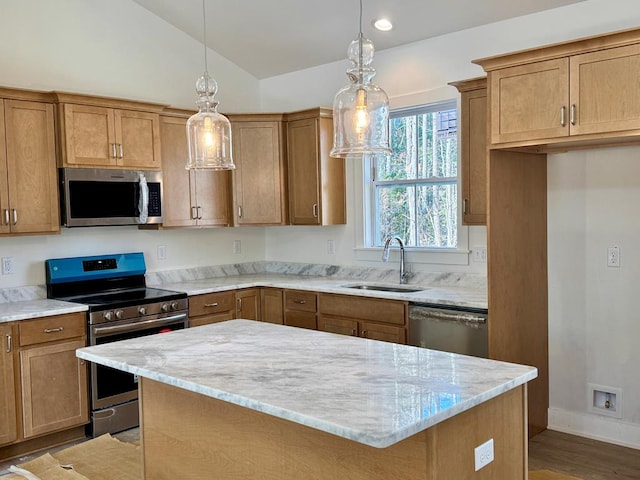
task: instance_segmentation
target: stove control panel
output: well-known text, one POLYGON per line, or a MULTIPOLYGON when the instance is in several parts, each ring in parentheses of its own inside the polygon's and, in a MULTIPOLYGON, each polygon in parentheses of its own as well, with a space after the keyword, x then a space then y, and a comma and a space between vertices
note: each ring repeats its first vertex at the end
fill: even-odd
POLYGON ((116 308, 100 311, 90 312, 90 323, 94 324, 131 319, 137 319, 143 317, 157 315, 161 315, 169 313, 184 312, 188 311, 188 298, 164 302, 159 302, 141 305, 137 305, 128 307, 116 308))

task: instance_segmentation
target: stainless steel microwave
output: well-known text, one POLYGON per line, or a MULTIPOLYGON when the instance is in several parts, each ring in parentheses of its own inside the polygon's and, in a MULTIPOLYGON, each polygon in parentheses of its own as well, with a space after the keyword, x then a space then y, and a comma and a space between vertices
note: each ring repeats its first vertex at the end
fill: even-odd
POLYGON ((59 172, 62 225, 67 227, 86 226, 101 226, 155 224, 162 223, 162 172, 155 171, 73 168, 60 168, 59 172))

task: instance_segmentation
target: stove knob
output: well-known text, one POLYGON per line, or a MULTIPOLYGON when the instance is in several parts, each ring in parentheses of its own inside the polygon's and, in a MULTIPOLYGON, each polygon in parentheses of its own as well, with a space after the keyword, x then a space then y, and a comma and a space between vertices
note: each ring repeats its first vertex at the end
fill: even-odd
POLYGON ((161 310, 164 312, 168 312, 169 310, 169 305, 165 303, 164 302, 161 306, 161 310))
POLYGON ((116 310, 115 315, 117 319, 122 319, 124 315, 124 311, 119 309, 120 310, 116 310))
POLYGON ((107 311, 103 314, 103 318, 107 321, 111 321, 113 318, 113 312, 111 311, 107 311))
POLYGON ((178 308, 178 302, 172 302, 171 305, 171 309, 173 310, 177 310, 178 308))
POLYGON ((143 316, 146 315, 147 312, 146 307, 142 306, 138 308, 138 311, 139 315, 143 316))

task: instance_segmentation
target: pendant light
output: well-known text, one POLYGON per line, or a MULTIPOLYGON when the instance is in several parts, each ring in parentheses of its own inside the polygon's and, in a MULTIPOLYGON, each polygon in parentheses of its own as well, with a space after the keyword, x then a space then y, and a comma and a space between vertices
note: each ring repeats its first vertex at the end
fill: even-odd
POLYGON ((360 0, 360 31, 357 39, 351 42, 348 49, 348 57, 352 64, 347 71, 351 84, 343 88, 336 94, 333 105, 334 143, 330 155, 334 157, 345 157, 350 154, 390 154, 391 150, 389 146, 389 101, 385 91, 370 81, 375 75, 375 71, 371 66, 374 55, 374 47, 372 42, 364 37, 362 31, 362 0, 360 0))
POLYGON ((235 169, 232 157, 231 128, 230 121, 223 115, 217 112, 218 101, 213 98, 218 90, 217 82, 209 76, 207 65, 206 28, 205 0, 202 1, 203 18, 203 39, 205 72, 196 82, 196 91, 199 97, 196 103, 199 111, 188 119, 187 124, 188 148, 189 158, 185 169, 197 169, 230 170, 235 169))

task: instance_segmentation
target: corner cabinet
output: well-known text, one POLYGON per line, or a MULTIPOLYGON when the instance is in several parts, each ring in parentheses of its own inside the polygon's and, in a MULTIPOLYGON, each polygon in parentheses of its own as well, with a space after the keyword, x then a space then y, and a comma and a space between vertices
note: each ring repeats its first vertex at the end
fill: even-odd
POLYGON ((236 169, 232 172, 233 182, 233 224, 237 226, 250 225, 283 225, 287 223, 287 207, 286 170, 284 147, 283 114, 239 114, 229 116, 232 126, 232 140, 233 156, 236 169))
POLYGON ((637 29, 598 37, 594 37, 475 61, 487 71, 490 91, 490 102, 491 145, 524 146, 564 142, 568 144, 583 141, 591 145, 601 143, 604 138, 636 136, 640 135, 640 94, 636 80, 640 75, 640 35, 637 29))
POLYGON ((186 129, 187 118, 176 116, 160 116, 160 123, 163 181, 163 227, 207 227, 226 226, 230 225, 229 202, 230 173, 226 171, 196 170, 185 170, 188 159, 188 143, 186 129))
POLYGON ((60 228, 55 148, 54 106, 47 103, 0 98, 0 233, 9 234, 58 233, 60 228))
POLYGON ((97 167, 157 170, 161 169, 160 126, 159 113, 164 106, 121 100, 68 94, 56 93, 59 104, 61 159, 61 167, 82 167, 93 168, 97 167))
POLYGON ((14 340, 13 324, 0 324, 0 445, 2 445, 14 442, 18 438, 17 425, 17 411, 16 406, 14 362, 14 340))
POLYGON ((461 92, 460 131, 460 141, 461 145, 460 160, 461 192, 462 200, 462 224, 467 225, 486 225, 487 209, 487 100, 486 77, 450 83, 461 92))
POLYGON ((309 110, 287 114, 287 149, 289 188, 289 207, 290 223, 294 225, 330 225, 346 223, 346 198, 345 161, 341 158, 333 158, 329 156, 333 138, 332 110, 324 108, 316 108, 309 110))

